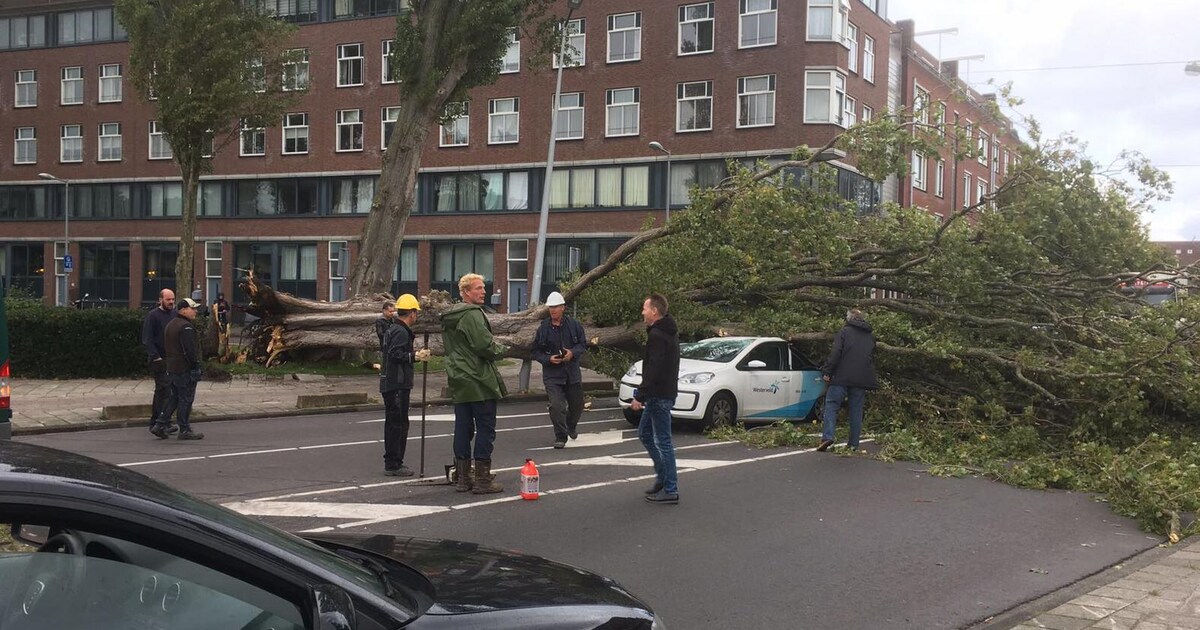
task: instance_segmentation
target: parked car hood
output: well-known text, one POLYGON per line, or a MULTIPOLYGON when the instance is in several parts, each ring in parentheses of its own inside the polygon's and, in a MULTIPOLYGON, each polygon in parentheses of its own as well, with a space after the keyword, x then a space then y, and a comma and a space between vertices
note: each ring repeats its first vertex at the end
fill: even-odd
POLYGON ((611 579, 574 567, 535 556, 490 548, 467 542, 372 534, 322 533, 309 536, 312 541, 352 546, 395 559, 424 574, 436 589, 435 603, 429 614, 452 614, 550 606, 611 606, 649 611, 648 607, 611 579))
MULTIPOLYGON (((682 358, 680 360, 679 375, 700 372, 716 372, 733 364, 725 363, 682 358)), ((642 374, 642 361, 637 361, 634 366, 637 376, 633 377, 639 382, 642 374)), ((626 382, 631 382, 630 377, 625 377, 626 382)))

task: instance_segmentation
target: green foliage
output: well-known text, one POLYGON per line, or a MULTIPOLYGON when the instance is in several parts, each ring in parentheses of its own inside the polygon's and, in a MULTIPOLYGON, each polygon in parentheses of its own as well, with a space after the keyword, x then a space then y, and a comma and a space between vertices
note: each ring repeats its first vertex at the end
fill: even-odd
POLYGON ((142 376, 146 370, 146 354, 140 343, 142 313, 124 309, 94 309, 82 310, 44 306, 39 302, 31 303, 26 300, 10 300, 8 318, 10 338, 10 358, 13 374, 21 378, 101 378, 142 376))

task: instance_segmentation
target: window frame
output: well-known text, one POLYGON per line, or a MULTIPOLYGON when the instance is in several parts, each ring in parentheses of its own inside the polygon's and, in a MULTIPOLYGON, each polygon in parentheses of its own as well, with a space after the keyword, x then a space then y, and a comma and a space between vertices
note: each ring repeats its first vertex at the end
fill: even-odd
POLYGON ((14 128, 14 164, 37 164, 37 128, 34 126, 19 126, 14 128), (20 159, 22 146, 26 146, 32 144, 32 160, 24 160, 20 159), (29 137, 22 137, 23 131, 30 131, 29 137))
POLYGON ((59 162, 64 164, 69 163, 83 163, 84 143, 81 124, 64 124, 60 126, 60 147, 59 162), (78 144, 78 151, 79 155, 78 159, 66 159, 67 141, 73 141, 73 144, 78 144), (72 136, 68 136, 67 132, 70 127, 77 131, 77 135, 72 136))
POLYGON ((848 49, 848 56, 847 71, 859 74, 859 47, 858 43, 859 31, 859 26, 847 21, 846 26, 846 32, 844 36, 843 43, 848 49))
POLYGON ((157 120, 151 120, 148 124, 148 160, 168 160, 173 159, 173 149, 169 144, 163 132, 160 128, 157 120), (156 144, 161 144, 158 148, 159 154, 156 156, 156 144), (166 155, 162 154, 162 147, 166 147, 166 155))
POLYGON ((624 63, 640 61, 642 56, 642 11, 637 11, 607 15, 607 22, 608 27, 607 34, 606 62, 609 64, 624 63), (624 37, 625 33, 634 33, 633 42, 636 56, 630 57, 628 51, 623 52, 625 56, 619 59, 614 59, 613 35, 620 33, 623 39, 622 43, 624 47, 624 37), (617 19, 632 16, 635 22, 633 26, 617 28, 616 24, 617 19))
POLYGON ((26 69, 24 70, 15 70, 14 103, 14 108, 33 108, 38 106, 38 92, 37 69, 26 69), (21 100, 23 92, 25 96, 25 101, 21 100), (31 92, 32 98, 29 97, 31 92))
POLYGON ((85 101, 85 81, 84 77, 83 66, 63 66, 60 70, 60 105, 65 106, 72 106, 83 105, 85 101), (70 82, 72 88, 78 92, 77 100, 68 102, 66 96, 68 92, 68 82, 70 82), (73 77, 67 77, 67 73, 72 70, 77 71, 79 76, 73 77))
POLYGON ((120 122, 102 122, 98 124, 98 147, 97 162, 120 162, 123 158, 123 141, 120 122), (106 150, 111 153, 113 149, 112 145, 115 137, 115 157, 105 157, 106 150), (115 133, 106 133, 109 129, 108 128, 115 126, 115 133), (106 139, 110 146, 105 149, 106 139))
POLYGON ((439 126, 439 147, 444 148, 469 146, 470 142, 470 101, 462 102, 463 108, 462 112, 458 117, 439 126), (446 142, 446 134, 448 130, 454 132, 453 138, 456 139, 460 136, 457 135, 461 123, 465 123, 465 131, 463 134, 464 141, 460 143, 456 142, 446 142))
MULTIPOLYGON (((578 54, 578 59, 571 58, 573 62, 563 67, 565 68, 582 67, 586 65, 586 18, 577 18, 570 20, 567 24, 567 45, 578 54), (579 45, 574 44, 577 39, 579 41, 579 45), (577 26, 573 33, 572 26, 577 26)), ((558 69, 560 61, 559 58, 559 52, 555 51, 552 55, 552 69, 558 69)))
POLYGON ((355 87, 360 87, 364 85, 365 77, 365 47, 363 42, 336 44, 337 73, 336 82, 336 88, 355 87), (358 82, 350 82, 353 80, 356 66, 358 82), (354 52, 353 47, 357 47, 357 55, 348 54, 354 52))
POLYGON ((583 92, 561 93, 555 111, 555 115, 560 118, 556 127, 556 141, 562 141, 583 140, 586 134, 586 124, 585 97, 583 92), (578 135, 564 135, 564 126, 561 124, 564 113, 567 117, 569 122, 570 117, 578 111, 579 121, 579 131, 578 135), (577 97, 577 104, 569 106, 563 106, 563 100, 567 97, 577 97))
POLYGON ((499 74, 515 74, 520 72, 521 66, 521 42, 519 30, 516 28, 510 28, 506 36, 508 40, 505 51, 501 58, 501 63, 499 74), (514 60, 509 58, 516 56, 514 60))
POLYGON ((335 153, 360 152, 364 150, 365 125, 361 108, 353 108, 351 109, 340 109, 335 111, 336 129, 336 138, 335 153), (349 140, 350 148, 344 148, 344 140, 349 140), (352 118, 356 116, 358 120, 346 120, 352 118), (349 134, 344 138, 343 133, 349 134))
POLYGON ((677 56, 689 56, 714 53, 716 36, 715 27, 715 2, 710 1, 683 5, 679 7, 677 31, 677 56), (686 53, 683 48, 684 38, 684 26, 690 24, 696 24, 698 36, 703 29, 702 23, 708 23, 709 35, 709 48, 705 50, 698 49, 686 53), (706 18, 687 18, 688 9, 695 9, 705 6, 708 14, 706 18))
POLYGON ((519 107, 520 97, 513 97, 495 98, 489 99, 488 122, 488 145, 515 144, 519 143, 520 133, 520 112, 519 107), (507 117, 511 116, 516 118, 516 135, 511 139, 496 140, 496 130, 495 121, 502 116, 507 117), (508 111, 497 111, 496 108, 502 102, 511 102, 512 106, 512 110, 508 111))
POLYGON ((875 39, 869 35, 864 35, 863 44, 863 58, 862 69, 860 75, 862 79, 870 83, 874 84, 875 80, 875 39))
POLYGON ((915 150, 911 152, 911 166, 910 171, 913 188, 923 191, 927 191, 928 177, 928 160, 926 156, 919 151, 915 150))
POLYGON ((310 151, 310 121, 308 112, 287 112, 283 118, 281 155, 307 155, 310 151), (292 139, 293 143, 298 146, 302 140, 304 145, 303 150, 288 150, 289 131, 294 134, 292 139), (302 117, 302 124, 292 124, 292 117, 302 117))
POLYGON ((690 133, 712 131, 713 127, 713 80, 682 82, 677 83, 676 106, 676 122, 675 129, 676 133, 690 133), (687 102, 699 102, 707 100, 708 108, 708 127, 701 127, 687 128, 683 127, 682 107, 687 102), (697 85, 704 85, 706 94, 702 96, 687 96, 687 87, 697 85))
POLYGON ((262 157, 266 155, 266 127, 250 127, 243 121, 239 126, 239 157, 262 157), (248 133, 253 145, 261 147, 260 152, 246 152, 247 141, 248 133), (257 143, 252 142, 256 137, 262 140, 257 143))
POLYGON ((381 84, 393 84, 397 82, 395 76, 395 69, 391 63, 391 53, 394 46, 394 39, 384 39, 381 45, 381 84))
POLYGON ((768 0, 771 8, 764 10, 748 10, 748 0, 739 0, 738 35, 738 49, 750 49, 777 45, 779 37, 778 0, 768 0), (745 19, 750 16, 755 16, 756 21, 762 16, 773 13, 774 29, 774 35, 770 42, 765 43, 759 38, 759 43, 745 44, 745 19))
POLYGON ((306 91, 311 83, 310 66, 310 51, 307 47, 290 49, 287 51, 289 58, 283 65, 281 85, 281 91, 287 92, 294 91, 306 91), (301 81, 301 69, 303 69, 303 80, 301 81))
POLYGON ((123 83, 122 64, 118 63, 112 64, 101 64, 99 72, 99 91, 97 98, 97 103, 120 103, 123 99, 123 83), (105 96, 105 87, 106 83, 115 84, 115 98, 110 95, 107 99, 105 96), (114 67, 116 74, 105 74, 114 67))
POLYGON ((945 194, 945 160, 940 158, 936 161, 935 174, 935 187, 934 194, 940 198, 944 198, 945 194))
POLYGON ((605 93, 605 138, 626 137, 635 137, 640 135, 640 87, 608 88, 605 93), (633 106, 636 111, 636 129, 632 132, 612 133, 612 114, 615 107, 625 108, 633 106), (619 93, 631 92, 633 100, 628 102, 614 102, 614 97, 619 93))
POLYGON ((394 126, 398 118, 400 106, 382 106, 380 113, 381 127, 380 129, 381 151, 386 151, 389 138, 389 124, 394 131, 394 126))
POLYGON ((777 77, 774 73, 769 74, 738 77, 737 82, 737 95, 736 128, 740 129, 770 127, 776 125, 777 115, 777 100, 778 96, 777 77), (770 123, 744 124, 742 116, 743 106, 743 99, 764 95, 770 93, 771 107, 771 118, 770 123), (747 91, 747 83, 752 79, 768 79, 768 90, 747 91))
POLYGON ((803 120, 804 124, 831 124, 842 126, 843 113, 846 94, 847 77, 836 69, 805 69, 804 111, 803 120), (822 120, 814 120, 809 117, 809 90, 823 90, 828 91, 828 108, 830 119, 822 120), (815 74, 825 74, 829 76, 829 82, 825 85, 810 86, 809 77, 815 74))

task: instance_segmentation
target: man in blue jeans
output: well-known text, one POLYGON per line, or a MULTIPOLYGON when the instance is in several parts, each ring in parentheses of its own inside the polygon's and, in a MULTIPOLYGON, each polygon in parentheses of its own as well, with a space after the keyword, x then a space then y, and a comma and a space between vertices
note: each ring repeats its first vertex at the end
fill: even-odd
POLYGON ((646 493, 646 501, 659 504, 677 504, 679 500, 675 455, 671 437, 671 412, 678 392, 679 352, 678 330, 675 321, 669 315, 666 297, 653 293, 643 302, 642 317, 648 328, 648 337, 642 365, 642 379, 630 407, 634 411, 642 411, 638 434, 653 463, 657 481, 646 493))
POLYGON ((850 309, 846 315, 846 323, 836 335, 831 353, 822 367, 823 379, 829 385, 825 395, 822 440, 817 450, 824 452, 834 443, 834 433, 837 414, 844 400, 848 400, 848 411, 850 430, 847 446, 851 449, 858 449, 863 419, 866 390, 879 388, 873 360, 873 355, 876 343, 871 327, 859 309, 850 309))

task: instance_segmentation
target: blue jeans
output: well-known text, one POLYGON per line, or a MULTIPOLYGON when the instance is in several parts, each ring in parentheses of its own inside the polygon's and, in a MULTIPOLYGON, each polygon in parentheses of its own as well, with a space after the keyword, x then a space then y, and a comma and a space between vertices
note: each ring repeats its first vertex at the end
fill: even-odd
POLYGON ((183 373, 170 373, 166 375, 170 386, 168 394, 155 421, 168 426, 172 415, 176 415, 178 424, 182 433, 186 433, 191 431, 189 422, 190 412, 194 402, 198 379, 189 372, 183 373))
POLYGON ((491 460, 496 431, 496 422, 497 400, 487 400, 475 402, 455 404, 455 423, 453 447, 455 459, 470 459, 472 455, 471 439, 475 436, 474 459, 491 460))
POLYGON ((825 393, 822 441, 832 441, 834 437, 836 418, 843 401, 848 398, 848 412, 850 427, 850 432, 847 445, 852 448, 857 448, 859 444, 864 412, 866 389, 859 387, 851 387, 839 385, 830 385, 825 393))
POLYGON ((638 435, 653 462, 657 480, 663 484, 663 490, 669 494, 677 494, 677 473, 675 455, 671 435, 671 411, 675 399, 650 398, 645 401, 638 429, 638 435))

